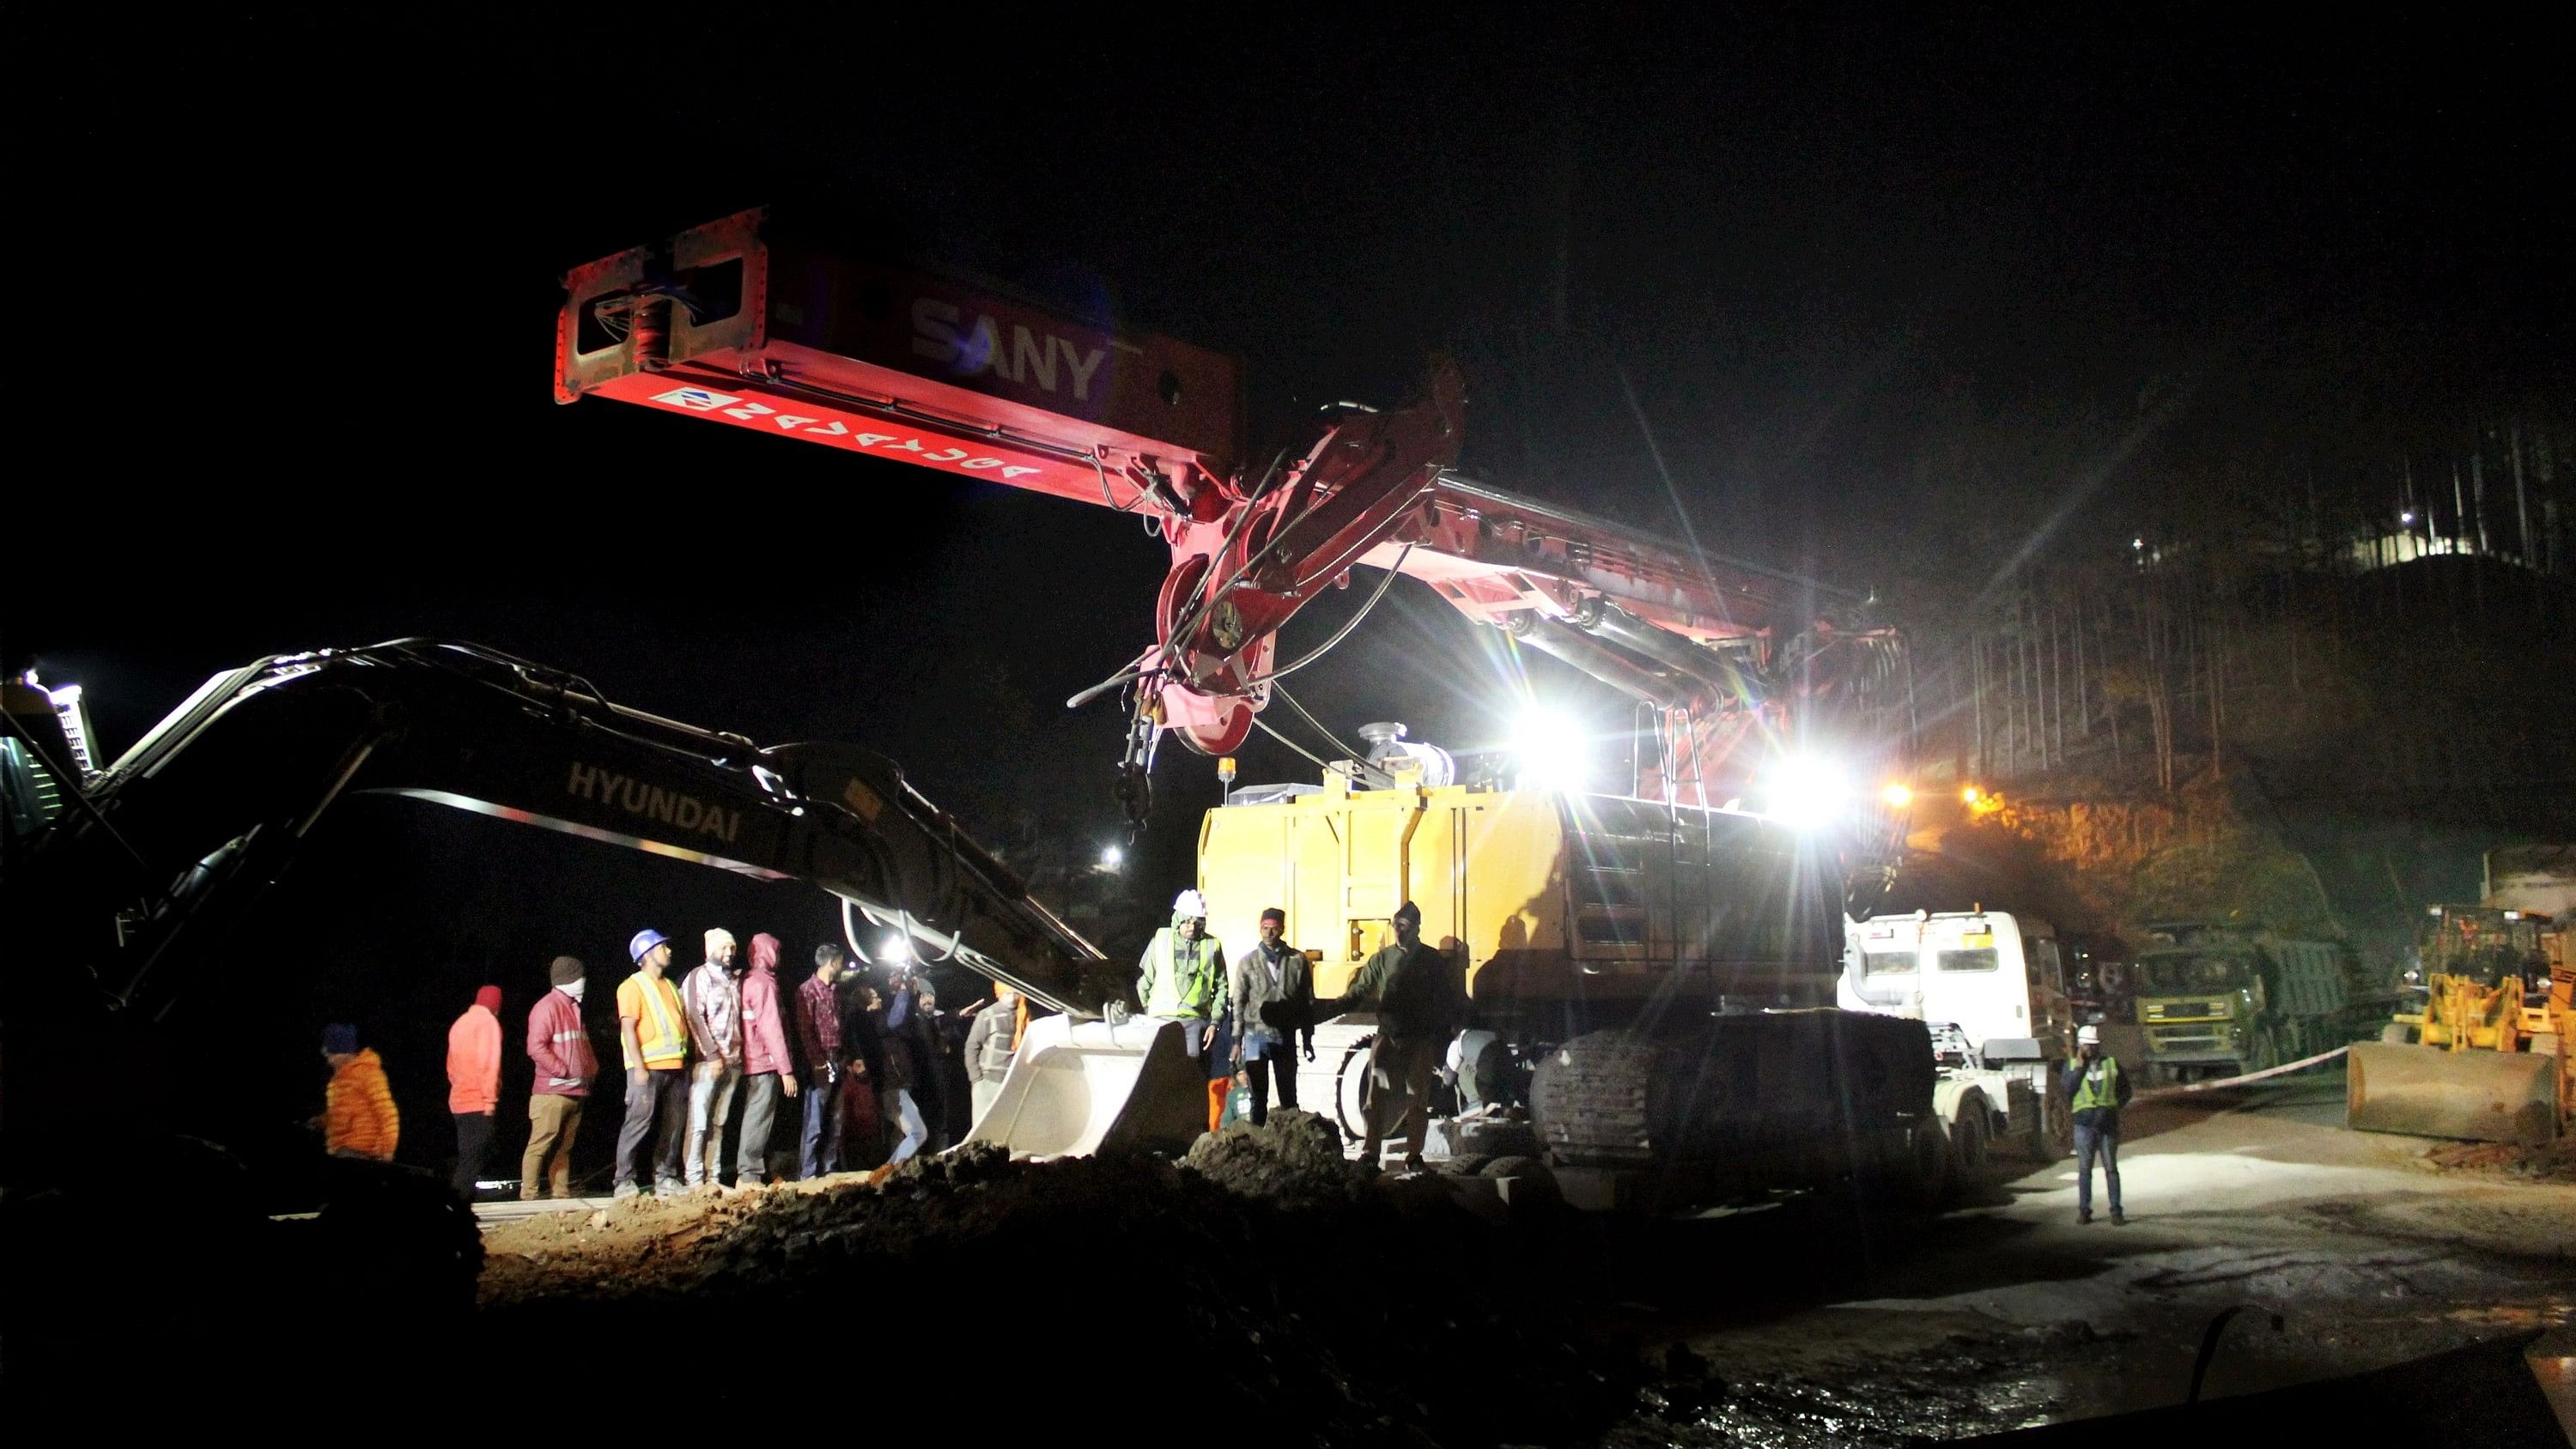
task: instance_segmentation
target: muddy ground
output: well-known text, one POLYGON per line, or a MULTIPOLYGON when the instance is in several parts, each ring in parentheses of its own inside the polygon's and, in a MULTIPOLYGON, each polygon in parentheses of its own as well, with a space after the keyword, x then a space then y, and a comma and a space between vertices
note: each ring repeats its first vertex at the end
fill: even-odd
POLYGON ((1344 1166, 1324 1124, 1203 1141, 1190 1162, 1015 1164, 973 1158, 909 1168, 879 1189, 844 1179, 678 1203, 637 1202, 489 1227, 484 1318, 505 1333, 559 1322, 595 1339, 642 1314, 764 1316, 799 1332, 926 1345, 967 1341, 1012 1346, 995 1368, 1103 1402, 1179 1378, 1197 1400, 1243 1410, 1224 1442, 1683 1445, 1892 1444, 1954 1438, 2181 1402, 2210 1321, 2234 1307, 2206 1374, 2211 1399, 2340 1376, 2576 1317, 2576 1187, 2517 1174, 2515 1164, 2341 1129, 2341 1078, 2327 1074, 2131 1110, 2123 1163, 2128 1226, 2074 1223, 2071 1162, 1996 1181, 1973 1201, 1937 1215, 1816 1202, 1731 1218, 1640 1226, 1534 1211, 1500 1223, 1456 1207, 1441 1182, 1371 1182, 1344 1166))

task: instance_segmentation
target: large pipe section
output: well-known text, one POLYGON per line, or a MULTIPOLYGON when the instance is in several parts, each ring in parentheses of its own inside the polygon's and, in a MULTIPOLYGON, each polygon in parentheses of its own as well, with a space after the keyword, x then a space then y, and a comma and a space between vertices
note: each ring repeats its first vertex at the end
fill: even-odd
POLYGON ((1607 601, 1596 601, 1597 608, 1577 614, 1573 622, 1582 629, 1710 687, 1729 703, 1748 701, 1760 697, 1754 683, 1731 660, 1681 636, 1665 631, 1607 601))
POLYGON ((1516 640, 1540 650, 1638 699, 1666 710, 1678 707, 1693 699, 1698 691, 1689 681, 1675 679, 1564 623, 1545 617, 1532 609, 1511 614, 1504 627, 1516 640))

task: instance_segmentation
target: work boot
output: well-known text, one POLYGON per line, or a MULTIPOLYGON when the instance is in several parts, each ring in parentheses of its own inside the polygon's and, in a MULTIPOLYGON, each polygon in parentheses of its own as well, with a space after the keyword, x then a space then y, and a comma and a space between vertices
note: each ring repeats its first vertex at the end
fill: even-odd
POLYGON ((1409 1174, 1418 1174, 1427 1170, 1423 1156, 1418 1153, 1409 1153, 1404 1157, 1403 1170, 1409 1174))
POLYGON ((2113 1226, 2124 1226, 2127 1220, 2124 1213, 2118 1207, 2111 1210, 2110 1220, 2113 1226))
POLYGON ((540 1200, 541 1196, 531 1185, 523 1185, 518 1195, 519 1201, 535 1201, 540 1200))
POLYGON ((622 1202, 640 1195, 640 1189, 633 1181, 621 1181, 616 1185, 611 1198, 616 1202, 622 1202))
POLYGON ((686 1195, 689 1190, 688 1186, 682 1180, 675 1178, 662 1178, 656 1180, 654 1192, 657 1197, 676 1198, 686 1195))
POLYGON ((2089 1211, 2080 1211, 2076 1220, 2079 1225, 2090 1225, 2093 1221, 2093 1214, 2089 1211))

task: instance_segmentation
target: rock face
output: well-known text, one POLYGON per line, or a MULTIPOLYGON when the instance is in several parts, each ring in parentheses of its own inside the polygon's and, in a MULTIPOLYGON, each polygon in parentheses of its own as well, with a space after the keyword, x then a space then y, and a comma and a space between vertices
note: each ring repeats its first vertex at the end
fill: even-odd
POLYGON ((1506 1235, 1453 1205, 1437 1182, 1369 1180, 1342 1159, 1334 1126, 1306 1113, 1204 1136, 1181 1164, 1140 1156, 1020 1162, 974 1147, 905 1166, 876 1187, 855 1178, 653 1205, 621 1204, 602 1228, 571 1214, 558 1227, 495 1231, 481 1318, 489 1342, 561 1345, 545 1377, 552 1384, 625 1382, 644 1343, 660 1363, 702 1323, 720 1359, 753 1342, 775 1347, 775 1363, 756 1372, 690 1374, 693 1422, 737 1423, 766 1412, 776 1380, 823 1347, 833 1394, 873 1405, 858 1423, 961 1427, 976 1410, 956 1398, 960 1369, 1019 1407, 1016 1422, 1044 1432, 1050 1413, 1096 1414, 1136 1431, 1138 1414, 1179 1416, 1143 1438, 1208 1436, 1227 1445, 1563 1443, 1588 1440, 1633 1402, 1634 1367, 1621 1355, 1584 1351, 1541 1245, 1506 1235))

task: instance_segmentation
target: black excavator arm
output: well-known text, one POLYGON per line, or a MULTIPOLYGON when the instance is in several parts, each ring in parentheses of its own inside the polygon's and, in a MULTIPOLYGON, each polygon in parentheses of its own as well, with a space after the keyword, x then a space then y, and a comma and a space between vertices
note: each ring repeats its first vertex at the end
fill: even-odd
POLYGON ((33 929, 49 962, 74 969, 43 973, 93 1004, 158 1015, 184 986, 186 943, 258 895, 334 803, 355 791, 400 794, 762 878, 808 881, 841 900, 854 937, 859 919, 909 936, 919 960, 956 961, 1060 1011, 1087 1016, 1130 994, 1126 973, 1029 895, 1017 876, 910 785, 892 762, 854 745, 800 744, 771 747, 613 704, 580 678, 469 644, 407 640, 264 659, 214 678, 83 790, 43 832, 12 842, 1 888, 14 929, 33 929))

